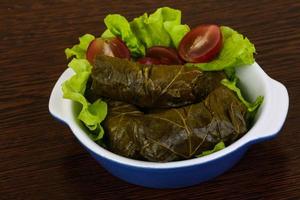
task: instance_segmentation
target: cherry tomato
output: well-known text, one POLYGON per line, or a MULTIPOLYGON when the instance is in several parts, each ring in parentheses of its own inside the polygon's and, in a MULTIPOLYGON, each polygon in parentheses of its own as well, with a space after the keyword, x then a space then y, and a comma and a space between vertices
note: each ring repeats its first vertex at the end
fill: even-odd
POLYGON ((114 57, 129 59, 130 58, 130 54, 129 50, 125 44, 122 40, 116 37, 114 38, 106 39, 100 38, 94 39, 90 44, 88 48, 86 54, 86 58, 90 61, 88 62, 93 63, 94 59, 95 59, 96 55, 104 55, 114 57))
POLYGON ((146 57, 154 58, 159 60, 162 63, 160 64, 170 65, 183 64, 183 62, 179 56, 176 50, 172 48, 160 46, 153 46, 147 50, 146 57))
POLYGON ((142 64, 150 65, 154 65, 163 64, 160 62, 161 61, 155 58, 147 57, 142 57, 144 58, 140 58, 136 61, 142 64))
POLYGON ((222 45, 222 35, 219 26, 215 25, 201 25, 193 29, 184 36, 179 45, 179 54, 184 61, 196 63, 197 62, 205 62, 209 61, 215 57, 220 50, 220 49, 222 45))

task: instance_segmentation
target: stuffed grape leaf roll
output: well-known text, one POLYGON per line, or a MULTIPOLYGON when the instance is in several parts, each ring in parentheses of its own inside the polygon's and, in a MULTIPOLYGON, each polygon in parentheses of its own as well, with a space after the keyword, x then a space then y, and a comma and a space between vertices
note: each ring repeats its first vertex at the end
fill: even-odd
POLYGON ((108 115, 104 122, 104 126, 108 140, 108 147, 113 152, 126 157, 137 159, 144 159, 152 161, 164 162, 191 158, 201 153, 206 150, 211 149, 218 143, 222 141, 227 144, 231 143, 241 136, 247 131, 246 118, 247 109, 238 99, 233 92, 225 87, 220 86, 208 95, 204 101, 183 107, 156 111, 152 113, 145 114, 136 107, 130 104, 118 101, 108 101, 108 115))
POLYGON ((196 68, 188 67, 181 65, 145 65, 123 59, 112 57, 102 56, 98 56, 95 61, 92 71, 92 92, 99 97, 105 97, 129 103, 140 107, 149 108, 163 108, 178 107, 197 102, 203 99, 214 89, 220 85, 220 81, 225 77, 223 72, 203 72, 196 68))

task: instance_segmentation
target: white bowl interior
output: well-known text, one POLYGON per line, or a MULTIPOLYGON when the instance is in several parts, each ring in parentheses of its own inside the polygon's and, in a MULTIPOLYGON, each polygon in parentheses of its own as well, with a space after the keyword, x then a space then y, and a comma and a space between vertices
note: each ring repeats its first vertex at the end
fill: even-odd
POLYGON ((250 66, 246 66, 242 68, 238 68, 236 71, 239 79, 239 85, 238 85, 243 93, 243 95, 248 101, 253 102, 255 101, 258 96, 262 96, 265 98, 263 104, 259 109, 256 115, 254 120, 254 124, 259 118, 265 104, 266 98, 269 98, 265 95, 267 94, 268 83, 266 79, 267 76, 256 63, 255 64, 250 66), (252 66, 257 68, 257 70, 253 70, 252 66))

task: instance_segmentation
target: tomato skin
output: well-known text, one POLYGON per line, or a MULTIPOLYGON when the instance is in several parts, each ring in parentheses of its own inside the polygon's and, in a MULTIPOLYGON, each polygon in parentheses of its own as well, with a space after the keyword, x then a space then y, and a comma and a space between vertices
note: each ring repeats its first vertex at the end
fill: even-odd
POLYGON ((162 64, 159 59, 148 57, 144 57, 140 58, 136 61, 139 62, 140 64, 151 65, 157 65, 162 64))
POLYGON ((104 55, 114 57, 122 58, 126 59, 130 59, 130 52, 125 43, 120 39, 116 37, 115 38, 105 39, 101 38, 97 38, 92 41, 89 45, 87 50, 86 55, 87 60, 91 63, 94 63, 94 58, 95 60, 96 55, 104 55))
POLYGON ((98 51, 99 53, 105 44, 106 45, 107 44, 103 41, 105 40, 94 39, 89 45, 87 49, 86 56, 87 60, 91 63, 93 63, 93 61, 98 51))
POLYGON ((160 64, 169 65, 183 64, 183 62, 177 52, 176 49, 168 47, 160 46, 153 46, 147 50, 146 57, 154 58, 159 60, 162 63, 160 64))
POLYGON ((115 56, 119 58, 130 59, 130 52, 127 46, 126 45, 120 38, 116 37, 114 38, 110 41, 110 46, 112 49, 112 50, 115 54, 115 56))
POLYGON ((184 60, 188 62, 196 63, 207 62, 213 59, 219 52, 222 46, 222 34, 218 25, 201 25, 193 29, 184 36, 179 45, 178 49, 180 57, 184 60))

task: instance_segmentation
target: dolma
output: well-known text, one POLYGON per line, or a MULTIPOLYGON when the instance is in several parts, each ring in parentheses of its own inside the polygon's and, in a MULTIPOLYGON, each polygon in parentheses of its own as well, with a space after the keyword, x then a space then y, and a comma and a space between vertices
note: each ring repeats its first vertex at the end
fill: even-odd
POLYGON ((92 92, 99 97, 107 97, 112 99, 126 102, 140 107, 149 108, 163 108, 178 107, 201 101, 203 99, 214 89, 220 85, 220 81, 225 77, 223 72, 202 72, 195 68, 189 67, 182 65, 145 65, 123 59, 112 57, 102 56, 98 56, 95 61, 92 72, 92 92))
POLYGON ((136 107, 128 103, 113 101, 108 101, 109 109, 108 115, 104 122, 104 126, 108 140, 108 146, 111 151, 117 154, 130 158, 162 162, 177 160, 188 159, 206 150, 212 149, 218 143, 222 141, 226 144, 230 144, 245 133, 247 131, 246 120, 247 109, 238 99, 233 92, 225 87, 220 86, 208 95, 204 101, 183 107, 156 111, 152 113, 145 114, 136 107))

